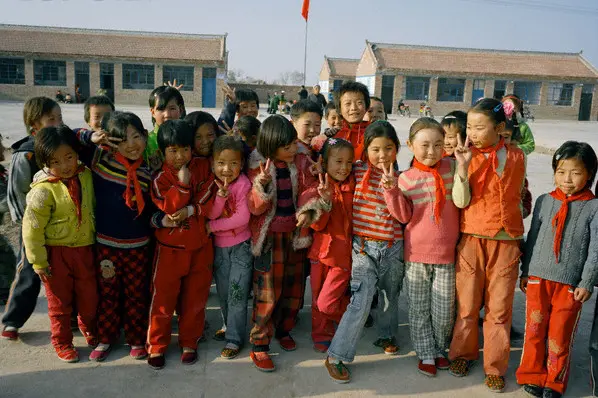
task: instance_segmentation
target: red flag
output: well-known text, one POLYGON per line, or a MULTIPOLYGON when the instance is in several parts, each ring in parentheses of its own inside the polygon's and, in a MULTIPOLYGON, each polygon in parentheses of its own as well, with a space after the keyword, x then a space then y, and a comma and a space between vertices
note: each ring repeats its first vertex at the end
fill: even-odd
POLYGON ((310 0, 304 0, 303 3, 301 14, 302 16, 306 21, 307 23, 308 18, 310 2, 310 0))

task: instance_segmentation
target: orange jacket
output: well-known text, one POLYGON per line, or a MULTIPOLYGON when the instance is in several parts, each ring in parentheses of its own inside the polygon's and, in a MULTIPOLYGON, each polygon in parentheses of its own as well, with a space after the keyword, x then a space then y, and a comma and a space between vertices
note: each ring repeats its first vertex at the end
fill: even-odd
POLYGON ((361 160, 366 160, 362 158, 364 150, 364 136, 365 130, 369 125, 371 123, 366 121, 357 123, 351 125, 343 119, 341 130, 335 135, 335 138, 341 138, 351 142, 354 148, 354 161, 361 160))

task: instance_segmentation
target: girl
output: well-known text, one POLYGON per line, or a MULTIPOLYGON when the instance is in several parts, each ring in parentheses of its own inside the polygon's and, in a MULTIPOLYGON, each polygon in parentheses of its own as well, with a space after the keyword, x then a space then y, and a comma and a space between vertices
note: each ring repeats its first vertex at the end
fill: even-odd
POLYGON ((506 119, 502 103, 493 99, 482 99, 469 110, 467 118, 467 134, 472 146, 472 159, 467 171, 467 176, 459 175, 462 180, 466 178, 471 190, 471 200, 456 197, 467 206, 461 213, 460 231, 462 235, 457 251, 456 271, 457 315, 449 355, 451 360, 450 373, 458 377, 466 376, 479 356, 478 325, 478 312, 484 303, 485 319, 483 324, 484 340, 484 358, 485 384, 491 391, 502 392, 505 386, 504 376, 508 366, 513 299, 517 277, 517 267, 521 252, 519 246, 524 232, 522 214, 520 208, 525 175, 525 161, 523 152, 518 148, 506 146, 500 134, 504 127, 506 119))
POLYGON ((206 112, 200 111, 190 112, 185 118, 185 121, 190 124, 195 134, 193 153, 194 156, 208 158, 212 155, 212 147, 216 138, 218 130, 218 126, 216 121, 212 115, 206 112))
POLYGON ((251 234, 249 227, 250 212, 247 203, 247 196, 251 188, 251 184, 246 176, 241 173, 244 163, 242 142, 231 136, 221 136, 214 143, 212 169, 216 178, 215 182, 219 188, 209 215, 208 229, 214 236, 214 277, 219 298, 221 311, 225 327, 216 333, 215 339, 225 339, 227 343, 221 353, 221 357, 231 359, 236 357, 245 341, 247 317, 247 303, 252 273, 251 234))
POLYGON ((65 126, 44 128, 36 135, 35 148, 36 157, 39 167, 44 168, 35 174, 31 189, 27 196, 27 206, 23 219, 23 239, 27 258, 43 283, 47 292, 48 310, 51 326, 52 343, 59 358, 66 362, 78 362, 79 356, 73 345, 73 336, 70 325, 70 318, 75 301, 79 316, 79 324, 89 345, 97 344, 94 336, 96 315, 96 309, 98 302, 96 274, 93 262, 93 245, 95 240, 94 209, 94 194, 91 171, 79 163, 76 150, 78 142, 72 130, 65 126))
MULTIPOLYGON (((355 188, 355 180, 351 173, 354 153, 352 145, 347 140, 329 138, 319 152, 322 154, 325 176, 320 175, 321 200, 325 203, 325 209, 318 220, 315 220, 311 227, 314 231, 314 242, 309 251, 308 257, 311 262, 312 320, 312 339, 316 352, 327 352, 334 335, 335 325, 339 323, 348 303, 347 291, 351 274, 351 254, 350 243, 351 235, 353 192, 355 188)), ((311 210, 306 205, 301 211, 311 210)))
POLYGON ((382 348, 384 353, 395 356, 399 349, 395 340, 398 324, 398 298, 401 288, 404 270, 403 259, 403 229, 399 221, 400 215, 407 211, 407 206, 398 187, 394 167, 400 144, 394 128, 386 121, 376 121, 366 129, 364 139, 364 151, 367 161, 357 161, 355 165, 356 185, 353 202, 352 274, 350 284, 353 295, 331 343, 325 365, 332 379, 343 384, 350 380, 350 374, 343 361, 352 362, 355 356, 356 346, 367 318, 375 291, 379 289, 381 302, 378 308, 378 339, 374 344, 382 348))
POLYGON ((420 360, 418 366, 419 372, 427 376, 435 376, 438 369, 448 369, 450 363, 445 357, 454 320, 455 280, 455 249, 459 235, 459 208, 465 207, 465 203, 469 198, 469 187, 460 178, 454 178, 455 172, 459 172, 463 177, 467 177, 467 168, 471 159, 471 152, 457 134, 458 147, 464 149, 453 151, 459 167, 451 158, 443 158, 444 137, 445 131, 440 123, 431 118, 424 117, 414 122, 410 129, 408 145, 414 155, 411 168, 400 175, 399 186, 408 203, 407 212, 398 220, 405 225, 405 272, 406 286, 409 299, 409 319, 411 338, 416 352, 420 360), (453 196, 453 192, 459 190, 458 201, 453 196))
POLYGON ((569 373, 570 357, 573 340, 583 303, 589 299, 598 280, 598 203, 591 189, 598 167, 598 160, 592 147, 585 143, 567 141, 554 154, 552 164, 556 189, 548 194, 541 195, 536 202, 531 226, 525 244, 520 285, 521 289, 526 295, 526 327, 522 358, 516 374, 518 383, 524 385, 525 392, 534 397, 560 397, 566 390, 569 373))
POLYGON ((523 121, 524 117, 523 108, 523 102, 517 95, 512 94, 503 97, 502 102, 504 107, 504 111, 507 119, 513 122, 514 127, 519 129, 519 136, 517 144, 520 149, 527 155, 533 152, 535 148, 535 141, 530 127, 523 121), (519 112, 521 116, 521 121, 518 121, 517 112, 519 112))
MULTIPOLYGON (((34 148, 35 139, 37 132, 46 127, 55 127, 62 124, 61 107, 53 100, 46 97, 35 97, 26 101, 23 112, 23 117, 28 136, 18 141, 12 145, 12 155, 7 190, 7 200, 9 209, 13 222, 21 223, 26 206, 26 196, 29 191, 33 177, 39 170, 35 157, 34 148)), ((16 341, 18 337, 18 329, 22 327, 34 311, 40 291, 40 280, 35 274, 31 265, 26 258, 22 241, 16 265, 16 274, 12 285, 2 321, 3 325, 2 338, 16 341)))
POLYGON ((307 234, 300 234, 301 230, 296 226, 307 227, 312 223, 306 213, 296 218, 297 208, 309 200, 315 200, 314 180, 309 170, 301 170, 297 153, 297 133, 290 121, 278 114, 265 119, 258 137, 256 150, 251 154, 249 161, 249 176, 253 185, 249 197, 249 208, 252 215, 250 225, 252 232, 252 252, 255 257, 253 321, 254 325, 250 333, 250 341, 253 345, 250 356, 258 370, 269 372, 276 370, 268 352, 273 333, 284 351, 292 351, 296 349, 296 343, 289 334, 295 325, 297 313, 301 305, 304 292, 304 264, 306 256, 306 249, 311 243, 311 237, 307 234))
POLYGON ((114 346, 118 342, 121 326, 124 326, 125 340, 130 347, 130 356, 135 359, 142 359, 146 357, 145 341, 147 332, 149 305, 149 276, 151 269, 151 239, 153 232, 150 226, 150 219, 155 209, 150 198, 151 177, 149 169, 142 159, 147 140, 147 132, 138 116, 128 112, 114 112, 103 116, 101 132, 83 132, 78 136, 83 143, 106 144, 114 150, 107 150, 98 145, 90 165, 92 170, 97 202, 96 211, 97 242, 95 263, 99 281, 98 334, 100 344, 91 352, 90 361, 104 361, 114 346))

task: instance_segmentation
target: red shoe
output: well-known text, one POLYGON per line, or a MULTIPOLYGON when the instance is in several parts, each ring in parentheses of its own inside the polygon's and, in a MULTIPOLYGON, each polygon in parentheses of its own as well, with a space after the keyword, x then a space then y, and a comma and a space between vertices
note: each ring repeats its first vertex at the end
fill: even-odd
POLYGON ((184 351, 181 356, 181 363, 185 365, 191 365, 195 363, 197 361, 198 357, 197 351, 184 351))
POLYGON ((56 347, 55 348, 57 354, 59 358, 60 359, 65 362, 70 363, 74 363, 79 361, 79 357, 77 352, 74 347, 71 345, 70 346, 56 347))
POLYGON ((424 362, 420 360, 418 364, 418 372, 422 374, 429 377, 435 377, 437 373, 437 369, 435 365, 422 364, 424 362))
POLYGON ((281 348, 286 351, 293 351, 297 349, 296 343, 293 338, 289 335, 285 336, 278 340, 281 348))
POLYGON ((18 339, 19 335, 18 329, 11 330, 7 330, 6 327, 5 327, 2 332, 0 337, 4 339, 10 340, 14 340, 13 341, 18 339))
POLYGON ((261 371, 266 372, 272 372, 275 370, 275 366, 268 353, 266 352, 257 352, 251 351, 250 356, 256 368, 261 371))
POLYGON ((443 357, 439 357, 435 359, 435 365, 437 369, 441 370, 445 370, 449 369, 450 365, 450 361, 447 358, 443 357))
POLYGON ((148 355, 148 353, 145 347, 140 347, 142 348, 131 348, 130 353, 130 357, 131 357, 136 360, 140 360, 145 359, 148 355))
POLYGON ((158 355, 160 356, 148 357, 147 361, 149 366, 153 369, 158 370, 162 369, 165 365, 165 359, 164 355, 158 355))
POLYGON ((90 354, 89 358, 91 361, 100 362, 104 361, 108 356, 112 348, 111 344, 107 349, 103 350, 98 350, 96 349, 92 350, 91 354, 90 354))

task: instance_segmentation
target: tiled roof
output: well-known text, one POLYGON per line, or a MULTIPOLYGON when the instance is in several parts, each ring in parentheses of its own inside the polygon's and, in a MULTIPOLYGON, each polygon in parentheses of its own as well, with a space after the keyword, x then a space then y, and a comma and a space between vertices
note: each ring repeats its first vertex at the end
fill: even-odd
POLYGON ((355 78, 356 74, 357 67, 359 63, 359 59, 335 58, 331 58, 327 57, 328 64, 330 69, 330 76, 345 76, 355 78))
POLYGON ((79 56, 99 58, 155 59, 190 61, 224 61, 226 54, 226 35, 206 35, 142 32, 44 27, 0 24, 0 52, 28 54, 40 54, 66 56, 79 56))
POLYGON ((376 56, 379 69, 388 69, 400 71, 424 71, 431 74, 460 74, 486 76, 499 76, 557 78, 575 78, 598 79, 598 71, 593 67, 578 53, 558 53, 523 51, 513 51, 417 46, 366 42, 376 56))

